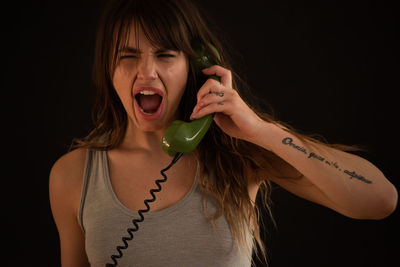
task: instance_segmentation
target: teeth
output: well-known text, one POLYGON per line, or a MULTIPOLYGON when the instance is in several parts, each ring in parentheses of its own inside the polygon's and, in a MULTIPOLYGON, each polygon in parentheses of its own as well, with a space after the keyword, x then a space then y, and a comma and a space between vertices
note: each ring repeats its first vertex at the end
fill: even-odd
POLYGON ((155 95, 155 92, 148 90, 144 90, 140 92, 140 94, 147 95, 155 95))
POLYGON ((140 106, 140 109, 144 114, 149 115, 153 115, 153 113, 151 113, 145 112, 140 106))

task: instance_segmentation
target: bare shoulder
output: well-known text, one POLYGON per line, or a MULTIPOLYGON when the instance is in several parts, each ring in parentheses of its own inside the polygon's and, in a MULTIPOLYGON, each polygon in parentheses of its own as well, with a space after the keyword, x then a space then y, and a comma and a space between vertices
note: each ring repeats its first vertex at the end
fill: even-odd
POLYGON ((56 161, 53 166, 51 171, 51 175, 68 174, 79 172, 83 172, 83 170, 86 158, 86 149, 79 148, 79 149, 74 150, 69 152, 65 154, 56 161))
POLYGON ((76 203, 80 198, 80 193, 82 188, 84 168, 85 168, 86 154, 86 149, 77 149, 67 153, 58 159, 54 164, 51 170, 50 175, 49 185, 51 201, 58 203, 60 201, 53 201, 55 197, 59 200, 69 200, 68 202, 76 208, 77 207, 76 203))
POLYGON ((84 236, 77 219, 83 183, 83 176, 86 159, 86 149, 77 149, 69 152, 58 159, 53 166, 50 173, 49 184, 49 191, 52 214, 58 230, 60 239, 61 257, 62 266, 89 266, 85 251, 84 236))

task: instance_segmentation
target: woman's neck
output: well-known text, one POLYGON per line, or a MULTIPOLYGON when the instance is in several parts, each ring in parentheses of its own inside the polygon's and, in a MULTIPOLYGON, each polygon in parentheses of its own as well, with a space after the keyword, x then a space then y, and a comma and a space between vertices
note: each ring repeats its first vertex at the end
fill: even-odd
POLYGON ((128 150, 132 151, 135 150, 140 150, 149 152, 160 153, 164 153, 161 146, 161 142, 165 129, 149 132, 151 131, 143 131, 132 125, 132 123, 128 123, 128 126, 124 138, 122 142, 119 146, 119 149, 128 150))

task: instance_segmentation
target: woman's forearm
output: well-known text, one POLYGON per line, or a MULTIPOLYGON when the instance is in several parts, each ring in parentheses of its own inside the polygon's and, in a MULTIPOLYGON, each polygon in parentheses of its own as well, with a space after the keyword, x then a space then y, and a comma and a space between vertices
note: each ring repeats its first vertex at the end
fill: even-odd
POLYGON ((287 162, 295 168, 301 173, 341 209, 345 210, 355 218, 374 219, 384 218, 393 212, 397 204, 397 191, 380 170, 368 161, 355 155, 313 142, 303 141, 287 131, 273 124, 267 122, 261 125, 259 133, 252 142, 271 151, 287 162))

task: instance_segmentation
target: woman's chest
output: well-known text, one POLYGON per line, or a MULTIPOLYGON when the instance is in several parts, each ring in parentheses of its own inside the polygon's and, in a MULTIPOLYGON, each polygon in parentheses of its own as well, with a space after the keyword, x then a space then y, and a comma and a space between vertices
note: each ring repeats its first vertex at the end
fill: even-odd
MULTIPOLYGON (((133 211, 146 208, 144 200, 153 198, 150 192, 151 189, 159 189, 155 180, 165 180, 160 172, 163 167, 155 165, 142 163, 136 164, 120 164, 111 161, 109 168, 109 175, 112 189, 119 202, 127 208, 133 211)), ((197 165, 185 163, 176 164, 169 170, 163 173, 167 176, 166 182, 160 182, 161 190, 158 192, 154 192, 156 200, 150 204, 151 210, 150 212, 162 210, 175 204, 185 197, 191 189, 195 180, 197 165)))

